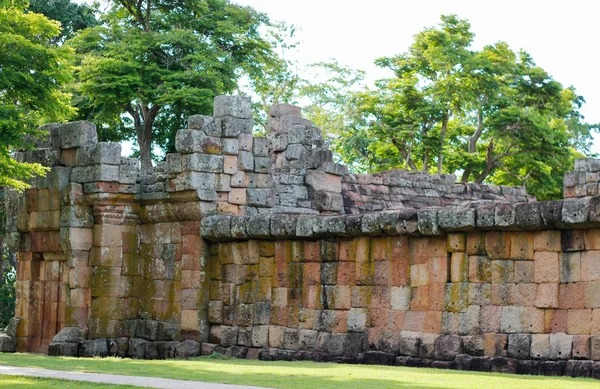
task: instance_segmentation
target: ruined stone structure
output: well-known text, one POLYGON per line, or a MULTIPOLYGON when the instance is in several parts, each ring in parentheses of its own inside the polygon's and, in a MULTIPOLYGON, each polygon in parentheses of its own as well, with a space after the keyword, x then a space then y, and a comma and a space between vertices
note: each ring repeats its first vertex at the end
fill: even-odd
POLYGON ((600 376, 600 338, 600 199, 597 195, 599 160, 579 160, 575 172, 565 175, 566 201, 537 202, 521 188, 455 183, 455 177, 393 171, 370 175, 351 175, 345 166, 335 163, 318 129, 301 117, 299 108, 283 104, 272 107, 267 137, 253 137, 249 99, 222 95, 215 100, 214 117, 192 116, 188 128, 177 133, 176 152, 158 164, 152 176, 140 178, 138 160, 121 157, 120 144, 98 143, 95 126, 86 122, 46 126, 51 135, 31 151, 17 153, 14 158, 53 167, 47 178, 32 179, 32 188, 23 194, 11 192, 8 197, 8 242, 18 254, 17 311, 5 335, 0 336, 0 349, 78 356, 111 355, 151 358, 185 357, 215 352, 241 357, 374 363, 557 375, 600 376))

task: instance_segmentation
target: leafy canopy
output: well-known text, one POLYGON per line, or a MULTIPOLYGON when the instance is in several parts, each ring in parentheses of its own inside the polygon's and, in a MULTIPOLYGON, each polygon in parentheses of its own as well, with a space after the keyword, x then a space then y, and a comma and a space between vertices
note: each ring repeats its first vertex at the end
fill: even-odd
POLYGON ((574 156, 589 152, 591 132, 599 126, 585 123, 579 111, 584 101, 572 87, 566 89, 535 63, 527 51, 512 51, 506 43, 499 42, 475 51, 472 47, 473 34, 467 21, 452 16, 442 16, 440 24, 418 33, 408 51, 402 54, 378 59, 375 64, 393 71, 394 77, 377 81, 374 89, 351 94, 353 110, 359 119, 342 125, 341 137, 335 144, 343 160, 366 170, 383 170, 397 167, 436 173, 458 173, 462 182, 490 183, 508 185, 525 185, 530 193, 541 199, 561 197, 563 173, 571 168, 574 156))
POLYGON ((95 3, 91 5, 85 4, 79 4, 75 3, 70 0, 29 0, 29 11, 45 15, 49 19, 59 21, 61 25, 61 29, 60 34, 52 38, 52 43, 61 44, 66 40, 74 36, 75 33, 86 28, 99 25, 100 21, 96 18, 96 13, 98 13, 99 3, 95 3))
POLYGON ((259 27, 268 23, 266 16, 251 9, 233 4, 226 0, 184 0, 176 2, 164 0, 115 0, 109 12, 103 16, 103 25, 85 30, 69 42, 81 56, 78 90, 81 95, 78 105, 82 115, 101 124, 101 138, 110 140, 135 139, 139 145, 142 167, 146 172, 151 166, 151 150, 155 144, 166 151, 173 151, 175 132, 183 128, 188 114, 211 113, 214 96, 234 91, 241 70, 257 68, 257 59, 270 48, 259 34, 259 27))
POLYGON ((63 120, 74 113, 69 103, 70 97, 62 88, 71 81, 71 69, 69 65, 72 58, 72 52, 69 48, 52 46, 49 42, 60 34, 59 23, 49 20, 41 14, 24 12, 26 4, 14 1, 0 0, 0 67, 0 185, 13 187, 19 190, 25 189, 29 185, 23 180, 45 173, 46 169, 38 164, 20 163, 10 157, 10 153, 16 149, 26 147, 28 139, 45 135, 36 128, 43 123, 63 120))

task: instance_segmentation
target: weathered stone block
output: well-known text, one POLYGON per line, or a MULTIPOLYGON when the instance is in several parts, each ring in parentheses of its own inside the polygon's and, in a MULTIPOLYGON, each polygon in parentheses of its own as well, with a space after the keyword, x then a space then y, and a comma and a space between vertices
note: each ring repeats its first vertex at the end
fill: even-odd
POLYGON ((456 252, 452 253, 451 260, 451 264, 450 271, 451 281, 456 283, 461 282, 465 282, 469 280, 469 258, 466 253, 456 252))
POLYGON ((223 156, 217 155, 213 155, 197 153, 193 153, 191 154, 186 154, 182 155, 182 171, 193 171, 215 173, 223 173, 223 156))
POLYGON ((508 337, 508 356, 512 358, 519 359, 528 359, 530 355, 531 341, 531 335, 527 334, 510 334, 508 337))
POLYGON ((538 284, 535 301, 535 306, 539 308, 558 308, 559 284, 557 283, 542 283, 538 284))
POLYGON ((591 359, 591 336, 585 335, 574 335, 573 340, 572 358, 576 359, 591 359))
POLYGON ((60 139, 62 148, 66 149, 80 147, 91 146, 95 145, 98 141, 96 126, 90 122, 84 121, 79 121, 63 124, 59 127, 58 132, 60 139))
POLYGON ((244 118, 229 116, 222 116, 221 121, 222 131, 223 137, 230 138, 236 138, 242 134, 251 134, 254 125, 254 121, 250 118, 244 118))
POLYGON ((473 356, 484 356, 484 335, 469 335, 463 337, 463 351, 467 354, 473 356))
POLYGON ((218 122, 211 116, 201 115, 193 115, 188 118, 188 129, 193 130, 199 130, 203 131, 206 135, 216 137, 221 137, 221 129, 218 122))
POLYGON ((214 111, 213 116, 219 118, 229 116, 236 118, 243 118, 247 119, 252 118, 251 103, 250 98, 243 96, 217 96, 214 100, 214 111))
POLYGON ((440 209, 437 214, 437 220, 440 227, 444 229, 453 230, 466 230, 472 228, 475 224, 475 210, 467 208, 450 208, 446 209, 440 209))
POLYGON ((567 224, 581 224, 589 222, 590 206, 590 202, 589 198, 582 198, 580 199, 568 199, 563 201, 562 216, 562 221, 567 224))
POLYGON ((249 188, 247 192, 248 205, 261 208, 271 208, 275 206, 276 198, 276 194, 274 189, 259 189, 249 188))
POLYGON ((338 176, 326 173, 322 171, 314 170, 309 170, 306 174, 305 179, 306 184, 310 187, 315 191, 321 191, 337 193, 341 193, 342 189, 341 182, 341 178, 338 176))
POLYGON ((573 336, 561 333, 550 334, 549 347, 549 359, 570 359, 572 354, 572 350, 573 336))
MULTIPOLYGON (((591 281, 600 280, 600 251, 596 250, 581 252, 581 258, 580 269, 578 269, 577 257, 572 261, 564 265, 569 265, 565 271, 566 275, 576 278, 579 276, 582 281, 591 281), (578 270, 581 272, 578 274, 578 270)), ((575 281, 579 281, 579 279, 575 279, 575 281)))
POLYGON ((77 166, 72 169, 70 178, 72 182, 81 183, 85 183, 97 181, 112 182, 119 182, 119 166, 115 165, 99 165, 77 166))
POLYGON ((457 355, 462 353, 462 339, 460 336, 448 335, 443 335, 437 338, 435 346, 435 358, 439 360, 453 360, 457 355))
POLYGON ((85 340, 80 342, 79 356, 86 358, 95 357, 108 357, 108 348, 106 339, 95 339, 93 340, 85 340))
POLYGON ((516 374, 517 370, 518 362, 517 360, 511 358, 501 357, 496 357, 492 359, 491 372, 497 373, 512 374, 516 374))

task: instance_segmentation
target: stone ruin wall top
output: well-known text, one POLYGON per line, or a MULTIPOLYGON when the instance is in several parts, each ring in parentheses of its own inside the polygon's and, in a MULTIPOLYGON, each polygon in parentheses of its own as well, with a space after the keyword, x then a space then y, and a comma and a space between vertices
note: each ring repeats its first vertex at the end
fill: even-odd
POLYGON ((455 175, 431 175, 426 173, 395 170, 372 174, 349 174, 347 166, 336 163, 320 131, 309 121, 301 117, 300 108, 285 104, 274 105, 269 114, 268 123, 269 133, 264 137, 252 136, 254 124, 249 98, 237 96, 220 96, 215 99, 213 116, 194 115, 189 118, 188 128, 178 131, 176 137, 176 153, 171 153, 155 167, 151 176, 141 179, 138 159, 122 158, 120 143, 98 142, 95 126, 87 121, 59 125, 53 124, 43 127, 51 133, 47 139, 34 141, 37 149, 14 153, 18 161, 37 162, 54 169, 47 177, 32 179, 32 188, 57 187, 60 191, 70 183, 82 184, 85 195, 99 196, 103 193, 131 195, 143 205, 167 201, 179 202, 184 197, 190 201, 197 201, 203 215, 214 213, 251 216, 264 213, 315 214, 356 214, 382 210, 466 205, 475 202, 525 202, 536 201, 521 187, 512 187, 456 183, 455 175))

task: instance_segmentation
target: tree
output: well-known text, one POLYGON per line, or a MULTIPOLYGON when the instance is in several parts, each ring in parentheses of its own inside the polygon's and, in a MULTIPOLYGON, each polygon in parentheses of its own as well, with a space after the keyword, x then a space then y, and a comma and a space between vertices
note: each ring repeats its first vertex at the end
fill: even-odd
POLYGON ((26 6, 24 2, 0 0, 0 67, 0 186, 7 186, 22 190, 30 186, 23 180, 45 173, 46 169, 39 164, 21 163, 11 158, 11 151, 28 146, 28 139, 46 135, 37 129, 40 124, 52 121, 62 121, 74 112, 69 104, 69 95, 63 92, 63 88, 71 79, 71 68, 68 64, 72 58, 72 52, 69 48, 52 46, 48 43, 60 33, 59 24, 49 20, 41 14, 23 12, 26 6))
POLYGON ((362 127, 345 129, 340 140, 341 150, 353 150, 357 132, 370 141, 366 149, 356 156, 373 171, 396 167, 440 173, 460 173, 462 182, 525 185, 530 192, 541 199, 561 197, 562 175, 572 167, 574 153, 588 153, 591 131, 599 127, 585 123, 579 111, 583 100, 572 88, 565 88, 535 63, 525 51, 515 52, 502 42, 489 45, 478 51, 471 48, 473 36, 469 23, 454 16, 442 16, 440 25, 417 34, 407 53, 378 59, 375 64, 392 70, 395 77, 377 81, 375 89, 353 95, 365 121, 362 127))
POLYGON ((264 35, 271 49, 262 53, 257 59, 256 63, 252 63, 245 70, 245 75, 242 79, 239 88, 240 94, 249 94, 253 101, 253 112, 260 132, 267 132, 268 113, 272 104, 284 103, 293 104, 297 102, 299 85, 302 81, 298 73, 298 65, 297 61, 290 59, 290 54, 297 50, 300 43, 295 39, 296 29, 295 25, 289 25, 281 23, 274 23, 269 27, 264 35))
POLYGON ((61 32, 50 40, 52 44, 61 44, 73 37, 75 33, 89 27, 97 26, 101 22, 95 17, 98 12, 99 4, 95 3, 91 5, 74 3, 70 0, 29 0, 29 11, 45 15, 48 19, 59 21, 61 25, 61 32))
POLYGON ((258 56, 269 50, 269 44, 260 36, 259 28, 269 22, 266 16, 249 8, 232 4, 227 0, 184 0, 176 2, 165 0, 117 0, 104 18, 104 25, 85 30, 69 42, 83 55, 79 74, 79 90, 85 98, 79 103, 85 105, 104 133, 137 139, 143 172, 148 173, 152 167, 152 147, 158 139, 166 150, 172 148, 175 132, 183 127, 186 117, 191 114, 210 113, 214 96, 233 91, 242 68, 252 66, 258 56))

